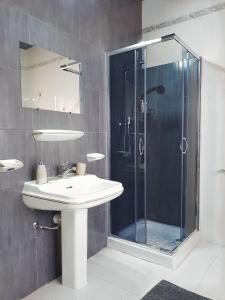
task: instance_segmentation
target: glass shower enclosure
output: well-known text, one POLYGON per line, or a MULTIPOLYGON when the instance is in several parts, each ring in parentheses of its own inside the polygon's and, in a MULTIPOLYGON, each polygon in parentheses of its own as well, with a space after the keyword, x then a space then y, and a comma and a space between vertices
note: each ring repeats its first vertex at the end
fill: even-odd
POLYGON ((110 212, 111 220, 111 234, 116 237, 145 245, 157 250, 170 254, 192 233, 198 229, 198 191, 199 169, 199 121, 200 99, 200 58, 189 49, 176 35, 172 34, 153 41, 145 42, 108 53, 110 112, 111 179, 122 182, 125 192, 118 198, 111 202, 110 212))

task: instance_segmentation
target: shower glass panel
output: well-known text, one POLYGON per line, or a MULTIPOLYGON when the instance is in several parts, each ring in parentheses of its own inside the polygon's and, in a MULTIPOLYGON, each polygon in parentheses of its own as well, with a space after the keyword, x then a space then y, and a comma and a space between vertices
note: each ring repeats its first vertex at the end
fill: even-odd
POLYGON ((185 105, 184 124, 184 132, 187 143, 187 150, 184 156, 183 166, 183 175, 185 179, 183 207, 182 213, 183 213, 182 221, 183 237, 185 238, 189 236, 198 226, 198 161, 199 135, 198 128, 200 104, 199 100, 200 98, 200 64, 199 60, 186 50, 183 50, 184 76, 184 95, 183 97, 185 105))
POLYGON ((165 41, 109 55, 109 68, 111 143, 111 178, 123 183, 124 193, 111 203, 111 231, 112 235, 123 239, 142 244, 167 253, 171 253, 179 246, 182 241, 198 228, 198 170, 199 136, 198 132, 199 124, 199 92, 200 88, 199 79, 200 61, 175 39, 171 38, 165 41))
POLYGON ((146 74, 146 132, 145 136, 146 152, 146 226, 147 233, 146 234, 147 244, 154 248, 164 251, 171 251, 175 249, 183 239, 183 213, 185 198, 185 175, 183 170, 187 148, 187 143, 185 131, 186 102, 184 97, 185 65, 183 47, 174 40, 152 45, 147 47, 146 74))
MULTIPOLYGON (((136 204, 137 194, 136 188, 138 184, 135 171, 136 155, 136 135, 135 131, 136 125, 136 114, 135 110, 136 100, 136 78, 137 80, 135 63, 136 55, 136 51, 130 51, 115 55, 110 57, 110 91, 111 107, 110 111, 111 121, 111 177, 123 183, 125 192, 118 198, 114 200, 114 202, 111 206, 111 225, 112 233, 127 240, 136 241, 136 221, 138 212, 136 204)), ((140 185, 144 185, 144 181, 140 181, 140 185)), ((144 200, 144 194, 140 199, 144 200)))
POLYGON ((144 75, 144 49, 139 49, 126 52, 110 57, 110 89, 111 107, 110 111, 111 119, 111 177, 123 183, 124 189, 124 193, 118 198, 114 200, 111 206, 111 225, 112 233, 127 240, 143 243, 146 243, 145 216, 145 185, 144 176, 145 172, 144 149, 145 145, 144 140, 144 131, 145 109, 143 89, 144 75))

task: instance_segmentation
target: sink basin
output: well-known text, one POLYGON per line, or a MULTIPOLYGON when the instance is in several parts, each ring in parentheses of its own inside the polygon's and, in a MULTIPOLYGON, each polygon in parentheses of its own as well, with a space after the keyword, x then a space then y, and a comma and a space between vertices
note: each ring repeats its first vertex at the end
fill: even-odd
POLYGON ((25 182, 22 194, 22 198, 25 205, 32 209, 57 211, 61 211, 61 226, 62 232, 61 236, 62 250, 62 284, 73 289, 79 289, 85 286, 87 282, 87 224, 88 208, 94 207, 110 201, 121 195, 123 191, 123 187, 121 183, 109 180, 101 179, 94 175, 87 175, 83 176, 73 176, 66 178, 55 177, 48 180, 48 183, 40 185, 36 184, 36 181, 25 182))
POLYGON ((101 179, 94 175, 86 175, 84 176, 74 176, 67 178, 63 178, 57 177, 49 179, 47 184, 39 185, 35 181, 25 182, 23 190, 23 201, 26 206, 33 209, 46 210, 61 211, 65 209, 77 209, 94 207, 109 201, 119 196, 123 191, 123 187, 121 183, 109 180, 101 179))

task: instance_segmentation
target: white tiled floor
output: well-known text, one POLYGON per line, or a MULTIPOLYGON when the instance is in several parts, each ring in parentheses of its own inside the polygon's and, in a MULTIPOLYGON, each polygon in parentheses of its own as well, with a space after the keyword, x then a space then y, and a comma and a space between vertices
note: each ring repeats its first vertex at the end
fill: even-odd
POLYGON ((225 300, 225 248, 214 244, 205 243, 201 243, 177 270, 170 270, 148 262, 108 248, 104 249, 88 261, 88 285, 84 288, 76 292, 71 289, 64 287, 60 284, 59 280, 55 280, 44 286, 25 298, 27 300, 121 300, 138 300, 157 283, 161 280, 165 279, 180 286, 205 296, 211 297, 214 300, 225 300))

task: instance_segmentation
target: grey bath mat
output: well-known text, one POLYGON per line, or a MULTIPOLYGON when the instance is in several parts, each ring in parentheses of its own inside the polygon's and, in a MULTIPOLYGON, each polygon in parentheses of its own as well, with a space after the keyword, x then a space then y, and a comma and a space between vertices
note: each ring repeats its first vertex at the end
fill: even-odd
POLYGON ((213 299, 206 298, 184 289, 177 286, 167 281, 163 280, 160 282, 147 293, 142 299, 143 300, 211 300, 213 299))

